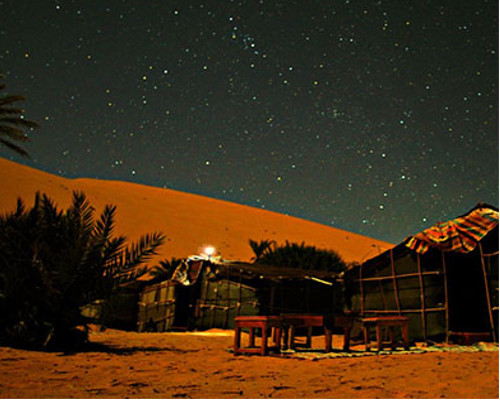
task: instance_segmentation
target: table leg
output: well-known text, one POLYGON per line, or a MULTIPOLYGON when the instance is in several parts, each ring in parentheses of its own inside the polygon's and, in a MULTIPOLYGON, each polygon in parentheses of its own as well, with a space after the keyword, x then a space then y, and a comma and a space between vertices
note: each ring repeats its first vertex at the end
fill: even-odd
POLYGON ((293 325, 291 325, 290 332, 290 349, 294 350, 295 348, 295 326, 293 325))
POLYGON ((383 349, 382 336, 381 328, 378 324, 376 327, 376 335, 377 345, 378 351, 381 351, 383 349))
POLYGON ((391 346, 391 350, 393 350, 394 351, 396 346, 395 339, 395 334, 394 329, 396 329, 392 326, 389 327, 390 338, 391 346))
POLYGON ((332 332, 329 328, 325 327, 324 326, 325 340, 325 352, 328 353, 332 351, 332 332))
POLYGON ((363 326, 363 330, 365 345, 365 349, 366 351, 370 351, 370 344, 369 331, 367 326, 363 326))
POLYGON ((306 346, 307 348, 311 348, 312 346, 312 333, 313 329, 312 327, 308 327, 307 329, 307 333, 306 346))
POLYGON ((402 333, 404 342, 404 346, 405 350, 409 350, 409 336, 408 331, 409 327, 408 324, 403 324, 402 327, 402 333))
POLYGON ((249 330, 249 347, 253 347, 255 346, 255 342, 254 329, 256 328, 250 327, 249 330))
POLYGON ((345 328, 344 329, 344 340, 343 351, 347 351, 346 352, 350 351, 350 338, 351 328, 347 327, 345 328))
POLYGON ((268 331, 267 327, 263 326, 262 329, 262 338, 261 349, 261 353, 259 353, 263 356, 267 355, 267 345, 268 335, 268 331))
POLYGON ((240 350, 241 340, 241 328, 239 327, 235 327, 234 346, 234 355, 237 355, 239 348, 240 350))
POLYGON ((283 328, 283 349, 288 349, 289 345, 289 332, 290 326, 286 325, 284 325, 283 328))
POLYGON ((274 335, 273 337, 275 348, 276 346, 279 351, 281 347, 281 328, 279 327, 275 327, 274 330, 274 335))

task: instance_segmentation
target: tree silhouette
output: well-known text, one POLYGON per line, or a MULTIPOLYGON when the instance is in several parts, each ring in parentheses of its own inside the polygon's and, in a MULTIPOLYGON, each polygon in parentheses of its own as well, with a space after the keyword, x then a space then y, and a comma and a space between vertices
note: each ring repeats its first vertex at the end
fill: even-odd
POLYGON ((272 247, 276 245, 276 241, 265 239, 267 240, 262 240, 259 242, 249 239, 249 244, 251 248, 255 255, 256 256, 251 259, 255 261, 255 262, 259 261, 264 254, 272 249, 272 247))
POLYGON ((78 326, 86 327, 88 321, 81 313, 82 307, 95 300, 109 298, 122 283, 135 279, 146 272, 140 266, 150 258, 164 241, 164 236, 158 233, 146 235, 129 247, 125 246, 125 236, 114 237, 114 219, 116 207, 107 205, 98 219, 94 219, 94 210, 83 193, 74 192, 71 206, 65 211, 58 210, 53 201, 45 195, 36 194, 33 208, 27 210, 22 201, 18 200, 17 209, 13 212, 0 216, 0 340, 9 344, 40 348, 68 346, 72 347, 87 339, 86 330, 78 330, 78 326))
MULTIPOLYGON (((27 142, 31 139, 27 136, 26 130, 30 130, 39 127, 37 123, 24 119, 24 110, 16 106, 15 104, 26 99, 24 96, 18 95, 0 94, 0 144, 8 148, 21 155, 29 157, 28 153, 23 148, 13 142, 27 142)), ((6 86, 4 83, 0 83, 0 92, 5 90, 6 86)), ((5 78, 0 73, 0 79, 5 78)))
POLYGON ((340 272, 345 270, 347 265, 335 251, 331 250, 318 249, 314 246, 305 245, 305 243, 298 244, 286 241, 285 245, 277 246, 269 249, 257 260, 262 264, 292 268, 298 268, 312 270, 317 270, 335 272, 340 272))
POLYGON ((178 266, 182 264, 183 260, 172 257, 170 261, 165 259, 165 260, 160 261, 159 265, 154 266, 152 270, 151 269, 151 274, 153 278, 150 283, 160 282, 171 279, 173 274, 178 266))

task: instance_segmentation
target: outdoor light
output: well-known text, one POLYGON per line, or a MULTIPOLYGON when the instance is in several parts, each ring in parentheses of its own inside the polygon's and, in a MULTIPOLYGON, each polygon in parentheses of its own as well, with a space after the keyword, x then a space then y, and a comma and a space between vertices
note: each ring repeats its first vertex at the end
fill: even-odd
POLYGON ((204 254, 208 256, 209 259, 215 253, 216 249, 212 246, 206 246, 203 251, 204 254))

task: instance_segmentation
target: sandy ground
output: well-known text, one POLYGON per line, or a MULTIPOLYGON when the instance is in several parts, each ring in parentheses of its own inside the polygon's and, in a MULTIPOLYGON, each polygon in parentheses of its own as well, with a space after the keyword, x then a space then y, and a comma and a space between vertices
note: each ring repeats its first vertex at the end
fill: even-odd
MULTIPOLYGON (((144 234, 161 230, 167 237, 166 243, 160 248, 160 254, 155 260, 174 257, 185 258, 193 254, 199 254, 205 245, 215 246, 219 255, 226 259, 247 261, 253 256, 248 240, 273 240, 280 244, 286 240, 336 250, 346 262, 363 261, 393 247, 392 244, 328 226, 273 212, 173 190, 152 187, 125 182, 90 179, 69 179, 47 173, 0 158, 0 213, 15 210, 17 198, 21 197, 27 205, 32 206, 34 196, 37 191, 48 194, 61 207, 67 207, 70 202, 73 190, 84 191, 99 214, 107 203, 117 206, 116 223, 116 232, 134 241, 144 234)), ((333 211, 338 213, 342 210, 333 211)))
MULTIPOLYGON (((191 333, 139 333, 109 330, 91 333, 92 346, 88 351, 74 354, 50 353, 4 348, 0 348, 0 398, 7 398, 499 398, 499 352, 453 353, 431 353, 408 355, 386 355, 337 359, 303 360, 278 357, 234 356, 229 352, 233 342, 232 331, 210 331, 211 335, 191 333)), ((313 346, 321 346, 321 337, 316 337, 313 346)), ((340 345, 340 337, 336 337, 333 344, 340 345)))

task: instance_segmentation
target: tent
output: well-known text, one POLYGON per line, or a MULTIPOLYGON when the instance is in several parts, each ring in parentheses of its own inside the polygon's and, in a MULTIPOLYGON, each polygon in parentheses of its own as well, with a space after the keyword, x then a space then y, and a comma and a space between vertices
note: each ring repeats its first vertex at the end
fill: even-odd
POLYGON ((241 315, 278 315, 282 313, 305 313, 324 314, 342 311, 342 287, 335 273, 305 270, 296 268, 284 268, 240 262, 203 259, 195 259, 188 260, 175 272, 173 280, 146 287, 140 294, 139 311, 139 331, 149 330, 158 331, 177 329, 206 329, 215 328, 232 329, 234 325, 234 317, 241 315))
POLYGON ((498 209, 484 204, 479 204, 465 215, 444 223, 439 223, 413 236, 407 238, 399 245, 359 265, 353 266, 345 274, 349 302, 348 307, 362 316, 404 315, 410 317, 410 336, 414 339, 428 340, 443 339, 449 340, 450 336, 473 335, 498 341, 498 209))

